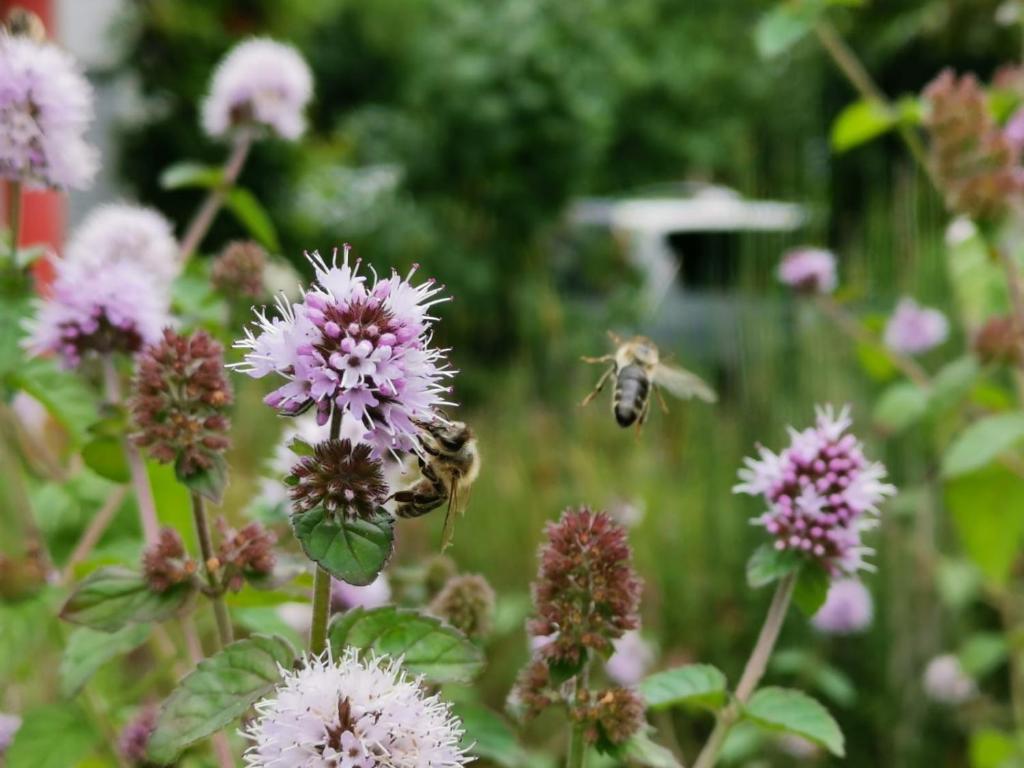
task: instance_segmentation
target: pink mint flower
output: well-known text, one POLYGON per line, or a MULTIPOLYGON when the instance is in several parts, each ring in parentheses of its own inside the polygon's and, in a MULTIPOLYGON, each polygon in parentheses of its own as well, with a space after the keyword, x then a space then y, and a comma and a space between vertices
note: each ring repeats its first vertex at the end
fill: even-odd
POLYGON ((975 696, 978 691, 976 681, 965 672, 956 654, 944 654, 933 658, 928 664, 923 675, 923 687, 927 697, 938 704, 953 705, 962 704, 975 696))
POLYGON ((389 603, 392 595, 390 584, 386 576, 382 572, 374 581, 367 585, 361 586, 352 585, 337 579, 332 579, 331 592, 332 609, 336 611, 342 611, 354 608, 370 609, 380 607, 389 603))
POLYGON ((72 58, 52 44, 36 41, 27 37, 2 34, 0 38, 0 176, 36 187, 67 188, 85 188, 92 181, 98 166, 97 151, 85 141, 84 134, 93 117, 93 96, 91 87, 72 58))
POLYGON ((306 62, 295 48, 266 38, 255 38, 243 42, 234 47, 220 63, 215 71, 209 93, 201 108, 203 129, 212 137, 221 137, 238 127, 248 125, 264 128, 287 140, 297 140, 305 130, 304 111, 312 96, 313 88, 312 74, 306 62))
POLYGON ((825 602, 811 620, 814 627, 824 634, 835 635, 844 635, 853 634, 867 629, 871 624, 873 617, 873 602, 870 592, 859 579, 843 579, 832 582, 825 602))
POLYGON ((299 302, 291 303, 281 297, 276 301, 277 317, 267 315, 265 310, 256 311, 258 321, 235 346, 247 350, 244 361, 233 367, 257 379, 275 372, 287 380, 264 400, 284 415, 296 415, 313 408, 320 424, 325 424, 335 410, 361 424, 364 430, 359 439, 372 447, 376 456, 414 449, 417 431, 413 420, 430 418, 438 406, 449 405, 447 380, 454 374, 445 361, 445 351, 430 347, 434 318, 429 314, 431 306, 448 300, 432 280, 412 285, 415 266, 404 278, 394 273, 386 280, 359 274, 360 262, 349 263, 350 248, 346 245, 340 265, 335 257, 329 266, 317 253, 307 254, 317 279, 299 302))
POLYGON ((647 675, 655 661, 655 653, 652 647, 637 630, 630 630, 617 639, 613 641, 614 652, 606 663, 605 670, 609 678, 620 685, 629 687, 637 684, 647 675))
POLYGON ((790 428, 790 445, 778 454, 760 446, 758 459, 747 458, 733 492, 763 497, 769 509, 752 521, 771 535, 776 551, 791 551, 812 562, 819 563, 830 575, 851 574, 868 566, 864 558, 873 551, 862 544, 862 532, 877 524, 878 506, 885 497, 896 493, 893 486, 883 482, 886 472, 883 464, 866 460, 861 442, 852 434, 844 434, 851 424, 848 405, 837 414, 831 406, 816 408, 816 425, 801 431, 790 428))
POLYGON ((830 294, 835 290, 838 281, 837 276, 836 257, 829 251, 817 248, 803 247, 788 251, 783 257, 778 267, 777 273, 779 281, 800 293, 815 294, 830 294))
POLYGON ((947 339, 949 332, 949 322, 940 310, 920 306, 912 298, 906 297, 901 299, 886 326, 884 333, 884 343, 893 351, 903 354, 914 355, 926 352, 941 344, 947 339))

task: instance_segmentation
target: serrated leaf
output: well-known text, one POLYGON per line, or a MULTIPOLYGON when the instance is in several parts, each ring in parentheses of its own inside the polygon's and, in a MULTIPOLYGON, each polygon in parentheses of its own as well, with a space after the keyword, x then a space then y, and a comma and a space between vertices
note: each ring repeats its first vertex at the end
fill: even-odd
POLYGON ((615 750, 615 754, 621 758, 625 764, 644 766, 648 768, 683 768, 670 750, 658 744, 652 740, 646 729, 633 736, 620 747, 615 750))
POLYGON ((216 654, 204 660, 180 682, 161 707, 156 726, 149 742, 147 755, 152 762, 161 765, 171 764, 180 752, 197 741, 213 734, 242 716, 254 703, 268 694, 280 681, 280 667, 290 668, 295 660, 295 651, 287 640, 278 636, 255 635, 230 644, 216 654))
POLYGON ((227 207, 247 230, 253 238, 257 240, 266 248, 274 254, 280 252, 280 245, 275 227, 269 215, 252 192, 242 187, 235 187, 228 192, 225 202, 227 207))
POLYGON ((100 476, 117 483, 127 483, 130 479, 130 469, 126 458, 123 444, 121 439, 110 437, 98 437, 89 441, 82 449, 82 458, 86 465, 100 476))
POLYGON ((293 530, 307 556, 337 578, 354 585, 363 586, 372 583, 390 558, 394 545, 394 520, 382 507, 371 520, 358 519, 338 521, 326 514, 321 507, 304 513, 291 516, 293 530))
POLYGON ((5 768, 65 768, 76 765, 79 760, 90 752, 100 739, 99 735, 90 727, 88 718, 76 706, 65 703, 40 707, 28 711, 24 716, 23 721, 4 757, 5 768))
POLYGON ((714 710, 723 705, 726 699, 727 683, 725 675, 714 666, 705 664, 690 664, 652 674, 639 683, 638 690, 645 700, 648 707, 656 710, 679 706, 698 706, 714 710))
POLYGON ((176 585, 162 594, 151 591, 139 573, 120 567, 108 567, 93 572, 78 587, 63 606, 60 616, 66 621, 106 632, 114 632, 129 624, 162 621, 176 614, 190 598, 193 589, 187 584, 176 585))
POLYGON ((61 659, 59 674, 61 692, 62 696, 70 698, 76 695, 98 669, 111 660, 136 648, 146 640, 151 629, 150 624, 131 624, 113 633, 94 630, 87 627, 80 627, 73 631, 69 637, 61 659))
POLYGON ((1001 466, 991 466, 983 470, 955 478, 947 482, 945 488, 945 500, 966 553, 979 568, 987 581, 998 586, 1006 584, 1013 564, 1021 550, 1021 545, 1024 538, 1024 480, 1001 466))
POLYGON ((802 560, 796 553, 790 550, 779 551, 769 544, 762 544, 752 555, 748 561, 746 571, 748 585, 753 588, 763 587, 776 581, 783 576, 794 571, 800 566, 802 560))
POLYGON ((402 657, 403 667, 416 674, 422 674, 435 683, 469 682, 482 670, 484 663, 483 652, 460 632, 437 619, 414 611, 393 606, 386 606, 370 610, 357 608, 336 617, 328 629, 328 637, 334 654, 341 654, 347 645, 396 658, 402 657))
POLYGON ((159 178, 159 184, 164 189, 170 190, 184 188, 212 188, 221 184, 223 180, 223 172, 220 168, 191 161, 184 161, 170 166, 162 171, 159 178))
POLYGON ((912 382, 901 381, 889 386, 882 394, 876 402, 873 413, 873 421, 876 427, 891 435, 900 433, 920 419, 927 412, 929 403, 929 394, 912 382))
POLYGON ((830 579, 824 569, 815 564, 808 563, 800 569, 794 588, 793 600, 803 613, 808 616, 812 616, 819 610, 826 600, 830 584, 830 579))
POLYGON ((969 473, 982 468, 994 461, 998 456, 1024 440, 1024 413, 1020 411, 981 418, 970 425, 957 437, 947 449, 942 459, 942 472, 945 477, 952 478, 969 473))
POLYGON ((461 720, 464 731, 462 746, 469 750, 470 754, 508 768, 520 768, 528 763, 528 755, 519 743, 514 731, 504 718, 484 706, 472 704, 456 704, 453 708, 453 713, 461 720))
POLYGON ((743 708, 743 717, 766 729, 791 733, 807 739, 823 747, 836 756, 845 756, 844 739, 840 728, 826 708, 814 699, 800 691, 776 687, 767 687, 757 691, 743 708))

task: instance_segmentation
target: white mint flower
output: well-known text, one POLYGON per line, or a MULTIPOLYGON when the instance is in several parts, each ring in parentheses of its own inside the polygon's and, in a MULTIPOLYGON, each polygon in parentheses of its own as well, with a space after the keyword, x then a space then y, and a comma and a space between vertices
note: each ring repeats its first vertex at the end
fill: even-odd
POLYGON ((179 274, 178 246, 173 235, 170 222, 156 210, 142 206, 126 204, 109 204, 93 210, 76 230, 68 244, 64 258, 88 271, 101 270, 116 264, 129 263, 137 266, 163 284, 168 284, 179 274))
POLYGON ((962 704, 977 695, 977 684, 964 670, 958 658, 953 654, 945 654, 933 658, 926 667, 923 678, 923 687, 928 698, 939 704, 953 705, 962 704))
POLYGON ((319 657, 306 657, 298 670, 282 669, 283 680, 272 695, 256 704, 257 715, 244 734, 254 743, 245 751, 245 764, 257 768, 442 768, 466 765, 471 759, 460 746, 463 734, 460 721, 450 713, 450 706, 435 695, 427 695, 417 679, 410 678, 399 667, 397 662, 383 657, 360 659, 357 650, 350 648, 338 659, 332 659, 329 651, 319 657))
POLYGON ((943 343, 949 335, 949 322, 940 310, 921 306, 911 298, 905 297, 900 300, 884 331, 884 341, 887 347, 899 353, 913 355, 926 352, 943 343))
POLYGON ((304 110, 312 96, 313 88, 312 74, 306 62, 295 48, 264 38, 255 38, 236 45, 219 64, 213 76, 211 88, 202 108, 203 129, 211 136, 220 137, 241 126, 252 125, 267 128, 282 138, 290 140, 298 139, 305 130, 304 110))

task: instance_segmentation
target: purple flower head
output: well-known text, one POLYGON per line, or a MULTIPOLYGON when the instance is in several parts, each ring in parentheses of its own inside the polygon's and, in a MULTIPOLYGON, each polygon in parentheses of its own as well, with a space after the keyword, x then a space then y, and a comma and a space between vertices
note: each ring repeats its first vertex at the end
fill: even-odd
POLYGON ((235 346, 249 351, 235 368, 257 379, 275 372, 288 381, 266 397, 265 402, 286 415, 297 415, 315 406, 319 423, 326 424, 335 408, 359 422, 365 430, 361 437, 379 458, 389 452, 414 449, 417 430, 413 420, 430 418, 437 407, 452 404, 444 399, 450 388, 444 382, 454 374, 445 361, 445 351, 429 347, 435 318, 428 314, 432 305, 449 300, 439 295, 443 288, 430 280, 414 286, 411 282, 415 267, 403 278, 393 272, 390 278, 380 280, 374 272, 372 282, 359 273, 360 262, 350 265, 347 245, 340 266, 335 257, 329 267, 317 253, 306 254, 316 273, 316 281, 297 304, 280 297, 277 301, 278 317, 268 317, 264 311, 257 311, 258 323, 235 346))
POLYGON ((892 350, 899 353, 912 355, 926 352, 943 343, 949 335, 949 324, 944 314, 939 310, 920 306, 912 298, 906 297, 901 299, 886 326, 884 333, 884 343, 892 350))
POLYGON ((84 133, 92 118, 92 90, 71 57, 53 45, 26 37, 2 34, 0 38, 0 176, 39 187, 84 188, 92 179, 98 166, 96 150, 85 142, 84 133))
POLYGON ((102 270, 114 264, 124 263, 135 264, 162 284, 169 284, 179 273, 178 247, 169 221, 154 209, 132 204, 110 204, 94 209, 76 230, 67 247, 65 258, 89 270, 102 270))
POLYGON ((613 641, 614 652, 606 663, 605 670, 609 678, 620 685, 627 686, 633 686, 639 683, 648 673, 655 660, 655 654, 653 649, 637 630, 630 630, 617 639, 613 641))
POLYGON ((134 354, 144 346, 160 339, 162 328, 169 323, 169 296, 163 287, 155 284, 150 275, 129 263, 116 263, 102 270, 89 269, 67 259, 56 261, 57 274, 50 296, 38 302, 36 316, 26 324, 29 335, 24 344, 32 355, 58 354, 67 368, 74 368, 90 353, 106 354, 117 352, 134 354))
POLYGON ((338 579, 332 579, 331 588, 331 606, 334 611, 342 611, 354 608, 370 609, 380 607, 389 603, 392 595, 390 584, 386 575, 381 573, 374 581, 367 585, 361 586, 352 585, 338 579))
POLYGON ((804 247, 788 251, 783 257, 778 267, 777 273, 779 281, 800 293, 815 294, 831 294, 837 286, 837 278, 836 257, 829 251, 817 248, 804 247))
POLYGON ((202 108, 203 129, 212 137, 221 137, 239 126, 253 125, 268 129, 282 138, 292 140, 299 138, 305 130, 304 110, 312 96, 313 86, 311 71, 296 48, 265 38, 254 38, 236 45, 219 64, 214 74, 211 87, 202 108))
POLYGON ((873 601, 869 591, 859 579, 842 579, 832 582, 825 602, 812 618, 812 625, 822 633, 834 635, 845 635, 857 633, 869 627, 873 618, 873 601))
POLYGON ((977 694, 977 683, 966 672, 955 654, 945 654, 933 658, 928 664, 923 675, 923 687, 927 697, 938 704, 957 705, 966 702, 977 694))
POLYGON ((844 434, 851 424, 848 405, 836 414, 831 406, 816 408, 816 425, 799 432, 790 428, 791 445, 777 454, 759 445, 759 457, 746 459, 733 492, 763 497, 769 509, 752 521, 774 538, 774 548, 780 551, 792 551, 820 565, 831 575, 850 574, 868 566, 863 557, 872 551, 861 544, 861 533, 876 524, 877 506, 885 497, 895 493, 894 486, 882 482, 887 472, 882 464, 865 459, 860 441, 853 434, 844 434))

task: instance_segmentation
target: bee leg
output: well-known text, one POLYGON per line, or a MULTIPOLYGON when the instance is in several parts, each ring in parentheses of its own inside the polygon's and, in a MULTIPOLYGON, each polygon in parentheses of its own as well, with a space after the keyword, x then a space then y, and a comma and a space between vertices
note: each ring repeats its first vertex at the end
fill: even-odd
POLYGON ((590 403, 602 390, 608 379, 615 372, 615 366, 612 366, 601 376, 594 390, 585 397, 581 403, 581 407, 584 407, 590 403))
POLYGON ((657 396, 661 409, 664 414, 669 414, 669 409, 667 403, 663 395, 658 387, 654 386, 653 388, 657 396))
POLYGON ((607 354, 599 357, 582 356, 581 359, 584 362, 592 364, 599 364, 614 361, 614 355, 607 354))
POLYGON ((612 331, 608 329, 607 334, 612 343, 617 347, 621 345, 623 342, 622 338, 612 331))

